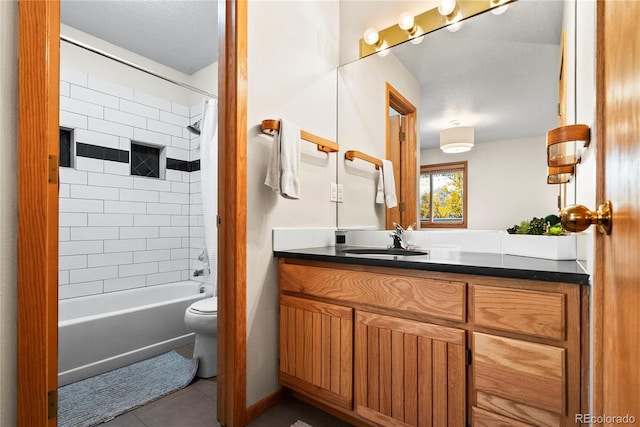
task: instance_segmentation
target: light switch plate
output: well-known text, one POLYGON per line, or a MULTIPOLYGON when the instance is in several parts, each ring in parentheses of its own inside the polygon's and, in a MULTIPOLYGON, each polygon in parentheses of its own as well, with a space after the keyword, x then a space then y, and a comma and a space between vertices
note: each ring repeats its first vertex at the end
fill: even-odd
POLYGON ((330 188, 330 201, 335 202, 338 200, 338 185, 335 183, 331 183, 330 188))
POLYGON ((337 202, 342 203, 344 200, 344 195, 343 184, 337 184, 337 202))

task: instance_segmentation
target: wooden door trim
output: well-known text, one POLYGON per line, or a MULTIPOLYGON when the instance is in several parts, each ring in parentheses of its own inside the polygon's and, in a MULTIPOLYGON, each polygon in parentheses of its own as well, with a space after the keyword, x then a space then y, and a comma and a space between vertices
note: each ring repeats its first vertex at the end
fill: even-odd
MULTIPOLYGON (((56 418, 47 419, 47 393, 57 390, 58 209, 58 183, 49 183, 49 155, 58 156, 59 118, 59 0, 23 1, 19 5, 18 177, 18 426, 56 426, 56 418)), ((219 249, 224 256, 219 257, 219 351, 218 418, 225 425, 231 427, 244 425, 246 414, 246 99, 247 2, 220 2, 219 21, 220 43, 219 79, 220 111, 220 148, 219 181, 223 190, 219 194, 221 223, 219 249)))
MULTIPOLYGON (((596 232, 594 240, 594 272, 592 281, 593 321, 593 382, 592 386, 593 406, 591 414, 603 414, 603 378, 602 374, 603 368, 603 306, 604 300, 603 295, 604 273, 604 234, 596 232)), ((605 120, 605 93, 604 74, 605 70, 604 57, 604 27, 606 23, 604 17, 605 2, 598 1, 596 7, 596 120, 596 128, 595 149, 597 154, 596 159, 596 200, 600 201, 605 200, 605 160, 604 156, 605 120)))
POLYGON ((246 225, 247 201, 246 197, 247 145, 247 1, 229 0, 219 2, 219 56, 219 141, 219 183, 218 202, 220 219, 218 248, 220 255, 218 278, 219 289, 218 326, 218 419, 224 426, 237 427, 245 425, 247 416, 246 389, 246 225))
MULTIPOLYGON (((398 200, 407 202, 407 209, 412 209, 414 213, 412 217, 417 224, 418 219, 417 216, 417 193, 416 189, 417 181, 417 155, 416 151, 417 137, 416 133, 417 111, 416 107, 388 82, 385 83, 385 142, 386 151, 385 156, 388 160, 391 150, 391 142, 389 138, 390 123, 388 110, 389 106, 407 118, 406 145, 401 150, 401 157, 403 152, 414 162, 414 167, 407 168, 411 174, 403 174, 400 179, 406 184, 402 186, 402 194, 398 194, 398 200), (406 187, 409 187, 409 192, 414 194, 407 194, 406 187)), ((392 224, 385 218, 386 229, 393 229, 392 224)), ((407 227, 411 224, 400 224, 407 227)))
POLYGON ((57 392, 57 363, 58 207, 57 161, 59 150, 59 0, 45 1, 19 1, 18 122, 18 353, 17 357, 18 379, 18 426, 56 426, 56 417, 48 418, 48 392, 57 392), (49 162, 52 154, 55 167, 54 179, 50 182, 49 162))

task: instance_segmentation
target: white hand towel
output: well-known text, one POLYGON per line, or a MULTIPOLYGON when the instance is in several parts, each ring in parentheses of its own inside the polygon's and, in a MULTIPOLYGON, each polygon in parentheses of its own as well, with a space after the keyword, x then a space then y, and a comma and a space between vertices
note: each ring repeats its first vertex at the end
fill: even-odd
POLYGON ((384 186, 385 202, 387 208, 392 208, 397 206, 397 200, 394 175, 393 166, 392 162, 388 160, 382 160, 382 171, 384 186))
POLYGON ((377 204, 384 204, 385 202, 384 189, 384 180, 382 167, 380 167, 379 170, 379 174, 377 186, 377 190, 375 202, 377 204))
POLYGON ((287 121, 280 119, 280 130, 276 132, 273 142, 273 145, 266 176, 265 184, 286 198, 295 199, 300 199, 300 184, 299 173, 300 151, 299 145, 300 135, 300 128, 287 121))

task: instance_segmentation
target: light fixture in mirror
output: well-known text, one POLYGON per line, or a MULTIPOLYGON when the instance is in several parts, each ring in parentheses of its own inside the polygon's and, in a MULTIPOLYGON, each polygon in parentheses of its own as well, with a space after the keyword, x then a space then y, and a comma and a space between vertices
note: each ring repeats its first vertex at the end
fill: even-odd
POLYGON ((456 125, 457 122, 452 122, 453 127, 440 131, 440 148, 445 153, 462 153, 471 150, 474 144, 474 127, 465 127, 456 125))
POLYGON ((495 15, 500 15, 504 13, 508 9, 509 5, 503 0, 491 0, 491 6, 492 8, 491 13, 495 15))
POLYGON ((571 165, 572 166, 552 167, 548 167, 548 171, 547 184, 560 184, 567 183, 573 175, 575 171, 575 166, 571 165))
POLYGON ((574 165, 580 162, 580 150, 589 146, 590 140, 590 131, 589 126, 582 124, 575 124, 556 128, 547 132, 547 166, 556 167, 574 165))

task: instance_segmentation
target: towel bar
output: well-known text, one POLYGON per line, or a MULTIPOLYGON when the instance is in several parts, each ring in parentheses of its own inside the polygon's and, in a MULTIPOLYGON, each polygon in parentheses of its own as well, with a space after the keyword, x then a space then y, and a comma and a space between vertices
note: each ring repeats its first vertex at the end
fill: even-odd
POLYGON ((382 162, 380 159, 370 156, 359 151, 354 150, 350 150, 345 152, 345 159, 352 161, 356 158, 358 158, 371 163, 374 164, 376 169, 378 170, 382 164, 382 162))
MULTIPOLYGON (((328 153, 339 151, 339 144, 337 143, 302 130, 300 132, 300 138, 306 141, 316 144, 318 147, 318 151, 322 151, 328 153)), ((280 128, 280 121, 275 119, 266 119, 261 122, 262 132, 272 135, 280 128)))

